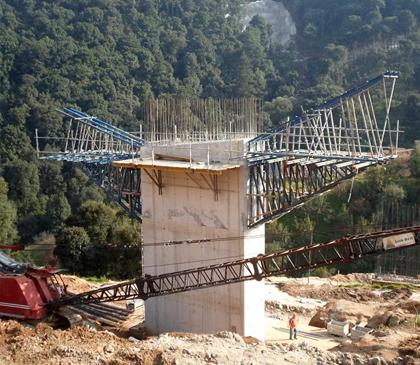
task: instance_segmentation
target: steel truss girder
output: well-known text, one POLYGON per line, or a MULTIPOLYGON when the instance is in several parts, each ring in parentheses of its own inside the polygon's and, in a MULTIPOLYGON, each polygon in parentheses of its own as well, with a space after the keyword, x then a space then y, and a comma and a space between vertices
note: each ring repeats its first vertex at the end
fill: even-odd
POLYGON ((104 189, 107 194, 111 193, 113 189, 113 184, 112 165, 109 163, 105 164, 87 163, 82 163, 77 164, 88 176, 94 183, 96 185, 104 189))
POLYGON ((136 169, 119 167, 114 166, 111 164, 100 164, 84 163, 80 166, 93 181, 95 184, 104 189, 110 198, 118 203, 131 217, 141 221, 142 206, 141 203, 141 175, 140 170, 136 169))
MULTIPOLYGON (((45 156, 39 158, 42 160, 59 161, 63 161, 75 163, 101 164, 109 164, 115 161, 122 160, 126 160, 134 157, 133 156, 134 155, 121 152, 122 153, 94 152, 61 152, 45 156)), ((135 157, 139 157, 136 153, 135 157)))
POLYGON ((268 277, 298 272, 320 267, 343 263, 349 263, 358 259, 374 255, 378 255, 415 246, 420 244, 420 226, 416 226, 373 233, 346 237, 326 243, 312 245, 266 255, 262 255, 241 260, 154 276, 147 276, 134 280, 87 292, 52 303, 52 306, 81 303, 104 302, 141 298, 145 300, 149 298, 230 284, 253 280, 261 280, 268 277), (396 245, 391 248, 384 246, 383 239, 387 237, 395 237, 395 241, 400 240, 402 234, 413 234, 414 242, 406 243, 400 246, 396 245))
POLYGON ((114 189, 117 201, 124 210, 132 217, 140 221, 141 221, 142 208, 141 197, 141 171, 137 169, 113 166, 114 178, 114 182, 115 186, 114 189))
POLYGON ((332 163, 313 160, 293 162, 297 160, 287 160, 284 159, 275 161, 267 161, 249 166, 248 199, 248 226, 251 227, 268 222, 285 214, 294 208, 314 197, 334 187, 343 181, 351 178, 355 176, 362 170, 366 168, 369 164, 365 165, 358 169, 356 164, 347 164, 342 161, 336 161, 332 163))

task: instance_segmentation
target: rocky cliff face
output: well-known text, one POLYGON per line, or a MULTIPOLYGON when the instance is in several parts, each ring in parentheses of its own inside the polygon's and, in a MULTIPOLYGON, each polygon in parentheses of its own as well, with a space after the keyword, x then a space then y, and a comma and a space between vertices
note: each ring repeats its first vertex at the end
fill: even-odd
POLYGON ((263 17, 272 28, 272 40, 274 44, 287 45, 293 35, 296 34, 296 27, 291 15, 284 6, 283 3, 271 0, 260 0, 251 2, 244 6, 243 25, 246 28, 254 16, 258 15, 263 17))

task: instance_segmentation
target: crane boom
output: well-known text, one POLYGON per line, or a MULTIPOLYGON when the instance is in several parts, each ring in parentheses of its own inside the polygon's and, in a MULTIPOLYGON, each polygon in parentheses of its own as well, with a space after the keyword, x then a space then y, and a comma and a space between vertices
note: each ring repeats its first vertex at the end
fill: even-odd
POLYGON ((49 304, 53 307, 68 304, 108 302, 113 301, 133 299, 143 299, 189 291, 204 288, 219 286, 251 280, 261 280, 268 277, 284 274, 288 274, 319 267, 342 263, 349 263, 364 257, 383 254, 393 251, 420 245, 420 226, 409 227, 344 237, 327 243, 317 244, 225 263, 153 276, 145 276, 138 279, 101 288, 58 300, 49 304))

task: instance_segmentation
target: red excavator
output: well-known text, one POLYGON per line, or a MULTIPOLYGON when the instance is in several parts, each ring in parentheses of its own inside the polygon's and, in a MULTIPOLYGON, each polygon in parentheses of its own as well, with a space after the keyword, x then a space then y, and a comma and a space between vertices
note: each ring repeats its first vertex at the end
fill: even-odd
MULTIPOLYGON (((53 268, 36 268, 26 264, 19 263, 0 251, 0 316, 12 317, 22 319, 41 319, 45 317, 48 312, 46 304, 61 299, 65 294, 65 287, 59 276, 60 270, 53 268)), ((0 245, 0 250, 23 251, 25 246, 21 245, 8 246, 0 245)))
POLYGON ((67 305, 71 306, 109 302, 121 300, 144 299, 160 296, 251 280, 261 280, 267 277, 297 272, 319 267, 343 263, 349 263, 368 256, 379 255, 398 250, 420 245, 420 226, 410 227, 345 237, 326 243, 307 246, 270 254, 198 268, 152 276, 147 275, 140 278, 75 295, 70 295, 65 292, 64 285, 59 283, 59 270, 48 268, 37 269, 14 261, 4 254, 0 254, 0 315, 28 319, 41 319, 49 313, 67 305))

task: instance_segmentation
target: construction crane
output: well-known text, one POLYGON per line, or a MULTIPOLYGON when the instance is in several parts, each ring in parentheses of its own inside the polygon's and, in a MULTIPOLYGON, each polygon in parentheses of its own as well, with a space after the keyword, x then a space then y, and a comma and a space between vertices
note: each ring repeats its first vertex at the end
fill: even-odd
POLYGON ((153 276, 147 276, 72 296, 64 297, 47 305, 51 308, 67 305, 97 303, 123 300, 140 299, 144 300, 155 297, 241 282, 251 280, 261 280, 268 277, 299 272, 319 267, 352 262, 369 256, 385 254, 394 251, 420 245, 420 225, 410 227, 344 237, 327 243, 317 244, 230 262, 153 276))

